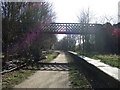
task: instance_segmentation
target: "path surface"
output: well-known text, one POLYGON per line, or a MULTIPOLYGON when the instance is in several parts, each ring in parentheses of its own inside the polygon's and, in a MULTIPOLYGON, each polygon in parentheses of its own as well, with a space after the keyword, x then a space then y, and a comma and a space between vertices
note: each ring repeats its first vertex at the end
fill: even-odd
MULTIPOLYGON (((69 87, 69 82, 68 71, 39 71, 41 70, 37 71, 34 75, 31 76, 26 80, 18 85, 15 86, 15 88, 69 88, 70 86, 69 87)), ((54 62, 59 63, 67 63, 67 61, 64 53, 62 52, 61 51, 57 58, 52 61, 51 63, 56 63, 54 62)))

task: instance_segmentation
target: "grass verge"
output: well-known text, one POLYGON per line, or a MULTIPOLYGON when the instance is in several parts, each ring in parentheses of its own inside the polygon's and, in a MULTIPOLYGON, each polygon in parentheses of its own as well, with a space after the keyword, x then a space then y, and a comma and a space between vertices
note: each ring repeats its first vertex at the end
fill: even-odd
POLYGON ((53 52, 53 53, 48 55, 47 59, 40 60, 43 62, 50 62, 51 61, 59 55, 59 52, 53 52))
POLYGON ((69 67, 69 76, 72 88, 91 88, 91 86, 87 79, 86 78, 82 71, 79 67, 79 66, 76 65, 75 63, 76 63, 73 59, 73 58, 68 55, 66 55, 67 57, 68 62, 71 63, 72 63, 69 67))
POLYGON ((8 73, 4 75, 2 75, 2 87, 3 89, 7 89, 11 88, 20 83, 24 80, 26 79, 34 73, 36 71, 30 70, 23 70, 22 69, 8 73))
MULTIPOLYGON (((9 73, 7 73, 3 75, 2 76, 2 89, 7 89, 12 88, 16 85, 20 83, 26 79, 30 76, 34 74, 36 71, 32 70, 28 70, 18 69, 20 70, 13 71, 9 73)), ((49 54, 47 59, 43 60, 45 62, 49 62, 58 56, 59 53, 58 52, 54 52, 51 54, 49 54)), ((28 68, 31 67, 30 65, 28 68)), ((34 65, 33 69, 35 67, 34 65)))

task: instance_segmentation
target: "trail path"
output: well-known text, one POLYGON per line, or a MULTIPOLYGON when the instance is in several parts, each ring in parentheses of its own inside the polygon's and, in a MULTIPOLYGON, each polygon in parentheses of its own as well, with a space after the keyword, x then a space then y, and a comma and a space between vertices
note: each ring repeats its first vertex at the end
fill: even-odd
MULTIPOLYGON (((67 88, 71 87, 69 85, 69 78, 68 71, 42 71, 38 70, 37 72, 24 81, 18 85, 15 86, 15 88, 67 88)), ((61 51, 57 58, 52 61, 51 63, 56 63, 54 62, 59 63, 67 63, 67 61, 64 53, 62 52, 61 51)))

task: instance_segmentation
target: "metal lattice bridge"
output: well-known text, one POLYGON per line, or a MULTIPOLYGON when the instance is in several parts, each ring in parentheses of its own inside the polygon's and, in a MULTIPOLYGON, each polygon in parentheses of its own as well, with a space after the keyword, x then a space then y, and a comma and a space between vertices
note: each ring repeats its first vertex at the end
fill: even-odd
POLYGON ((45 24, 43 24, 40 31, 38 32, 53 34, 95 34, 97 30, 100 30, 101 28, 101 24, 90 24, 76 23, 51 23, 47 25, 45 24))

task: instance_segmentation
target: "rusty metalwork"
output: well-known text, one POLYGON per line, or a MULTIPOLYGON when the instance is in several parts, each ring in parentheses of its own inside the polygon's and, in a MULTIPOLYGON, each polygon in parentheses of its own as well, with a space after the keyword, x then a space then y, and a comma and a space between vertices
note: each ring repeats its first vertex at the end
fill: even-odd
POLYGON ((97 30, 100 30, 101 26, 101 24, 90 24, 76 23, 51 23, 47 25, 42 25, 40 32, 44 33, 55 34, 95 34, 97 30))

